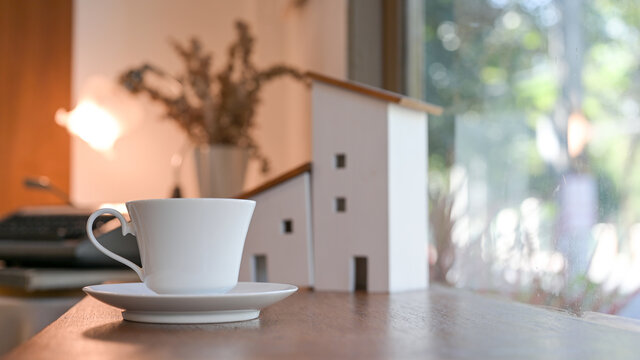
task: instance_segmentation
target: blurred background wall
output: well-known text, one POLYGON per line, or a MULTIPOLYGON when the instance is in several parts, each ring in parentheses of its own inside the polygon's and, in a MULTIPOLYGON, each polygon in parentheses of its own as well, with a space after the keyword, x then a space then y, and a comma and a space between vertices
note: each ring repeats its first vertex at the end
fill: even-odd
MULTIPOLYGON (((255 38, 254 59, 259 67, 282 62, 303 70, 310 70, 341 78, 347 76, 347 0, 309 1, 274 0, 270 1, 248 0, 226 1, 190 0, 184 1, 162 0, 75 0, 73 6, 72 106, 81 97, 92 77, 98 75, 114 78, 127 69, 149 61, 173 74, 182 71, 184 65, 169 43, 170 38, 185 44, 193 35, 201 39, 207 51, 213 51, 213 69, 225 64, 227 47, 236 37, 234 21, 241 20, 247 21, 255 38)), ((71 196, 77 203, 85 205, 169 196, 172 186, 171 157, 185 145, 186 138, 173 122, 160 118, 161 107, 142 101, 142 115, 117 142, 110 154, 100 154, 75 137, 71 141, 71 196)), ((308 160, 310 155, 309 95, 305 86, 288 79, 279 79, 264 86, 261 94, 262 102, 257 111, 255 132, 258 143, 271 162, 271 172, 261 175, 257 163, 250 163, 245 188, 253 187, 263 181, 308 160)), ((198 196, 193 161, 189 152, 181 172, 184 196, 198 196)), ((53 114, 43 120, 53 122, 53 114)))

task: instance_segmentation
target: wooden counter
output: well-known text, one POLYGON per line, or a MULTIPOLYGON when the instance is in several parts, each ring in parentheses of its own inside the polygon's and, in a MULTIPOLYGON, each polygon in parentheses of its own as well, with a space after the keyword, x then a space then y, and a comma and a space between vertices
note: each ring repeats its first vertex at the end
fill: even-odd
POLYGON ((301 291, 262 312, 260 318, 252 321, 214 325, 154 325, 123 321, 119 311, 87 297, 38 335, 8 354, 7 359, 185 359, 314 358, 321 359, 344 358, 489 359, 640 359, 640 333, 584 320, 565 313, 492 298, 456 289, 434 287, 430 290, 390 295, 323 293, 301 291))

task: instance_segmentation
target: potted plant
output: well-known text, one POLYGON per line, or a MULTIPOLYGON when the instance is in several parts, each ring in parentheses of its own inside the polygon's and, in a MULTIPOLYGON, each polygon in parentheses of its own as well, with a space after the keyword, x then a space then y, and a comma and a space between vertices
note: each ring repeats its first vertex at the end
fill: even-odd
POLYGON ((236 27, 238 38, 228 49, 226 64, 217 72, 211 71, 212 55, 204 52, 200 41, 196 38, 191 39, 188 47, 172 40, 173 47, 186 64, 186 73, 174 77, 154 65, 147 64, 128 70, 121 75, 119 81, 126 89, 135 94, 146 93, 153 99, 162 103, 166 109, 165 116, 174 121, 184 130, 195 145, 195 157, 201 197, 227 197, 239 194, 242 189, 248 159, 252 157, 260 161, 262 172, 268 172, 269 164, 252 137, 251 130, 254 124, 254 113, 259 100, 259 91, 265 83, 278 77, 287 76, 306 82, 304 75, 297 70, 282 64, 273 65, 265 69, 258 69, 252 61, 254 39, 245 23, 238 20, 236 27), (157 86, 159 78, 166 86, 157 86))

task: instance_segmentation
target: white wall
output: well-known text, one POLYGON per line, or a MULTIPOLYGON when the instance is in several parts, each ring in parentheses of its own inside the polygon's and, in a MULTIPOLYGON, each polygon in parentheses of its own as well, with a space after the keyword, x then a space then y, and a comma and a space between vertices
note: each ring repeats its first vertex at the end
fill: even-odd
POLYGON ((352 291, 354 286, 352 265, 354 256, 366 256, 368 264, 368 292, 389 292, 388 208, 387 119, 388 104, 384 101, 316 81, 313 86, 313 133, 312 214, 315 267, 315 290, 352 291), (346 157, 346 167, 337 169, 334 165, 335 153, 344 153, 346 157), (346 212, 336 212, 334 203, 336 197, 346 197, 346 212))
POLYGON ((388 121, 388 199, 389 209, 388 216, 389 228, 389 291, 393 292, 427 288, 428 282, 427 249, 428 227, 427 176, 428 168, 427 145, 427 114, 390 103, 388 121))
MULTIPOLYGON (((222 63, 227 47, 235 38, 233 23, 237 19, 248 20, 257 39, 254 58, 259 66, 285 62, 305 70, 311 70, 342 78, 346 77, 347 0, 311 0, 302 8, 294 8, 289 0, 240 0, 230 1, 190 0, 184 1, 162 0, 75 0, 74 5, 74 26, 72 78, 73 96, 76 101, 81 95, 83 86, 93 75, 103 75, 114 78, 124 70, 148 61, 176 74, 184 66, 168 44, 169 38, 185 41, 194 35, 199 37, 207 48, 214 52, 214 68, 222 63)), ((110 157, 97 153, 80 140, 72 139, 71 164, 71 197, 77 203, 90 205, 105 202, 120 202, 135 199, 168 196, 172 186, 170 158, 187 140, 171 121, 159 119, 160 107, 144 103, 145 118, 117 142, 110 157)), ((291 80, 277 80, 265 87, 257 114, 256 139, 272 163, 272 172, 264 176, 259 173, 257 164, 251 164, 245 188, 253 187, 263 181, 310 159, 310 96, 307 89, 291 80)), ((186 196, 198 196, 192 158, 188 157, 182 170, 183 188, 186 196)))
POLYGON ((266 255, 266 260, 267 281, 272 282, 292 284, 303 287, 313 286, 312 269, 311 212, 311 181, 309 173, 304 173, 251 198, 257 202, 253 218, 246 238, 239 275, 239 281, 255 281, 254 274, 253 259, 254 255, 266 255), (283 233, 282 221, 286 219, 292 220, 292 232, 288 234, 283 233))

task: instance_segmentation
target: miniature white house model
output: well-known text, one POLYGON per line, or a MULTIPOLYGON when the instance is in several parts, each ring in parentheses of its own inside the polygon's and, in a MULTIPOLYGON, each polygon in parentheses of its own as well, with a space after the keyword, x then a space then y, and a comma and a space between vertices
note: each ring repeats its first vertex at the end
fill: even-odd
POLYGON ((316 74, 308 74, 312 79, 312 165, 305 164, 243 195, 258 202, 245 244, 240 274, 240 281, 264 281, 290 283, 319 290, 347 291, 392 292, 426 288, 428 284, 427 245, 428 218, 427 187, 427 114, 437 114, 442 111, 439 107, 359 84, 340 81, 316 74))

